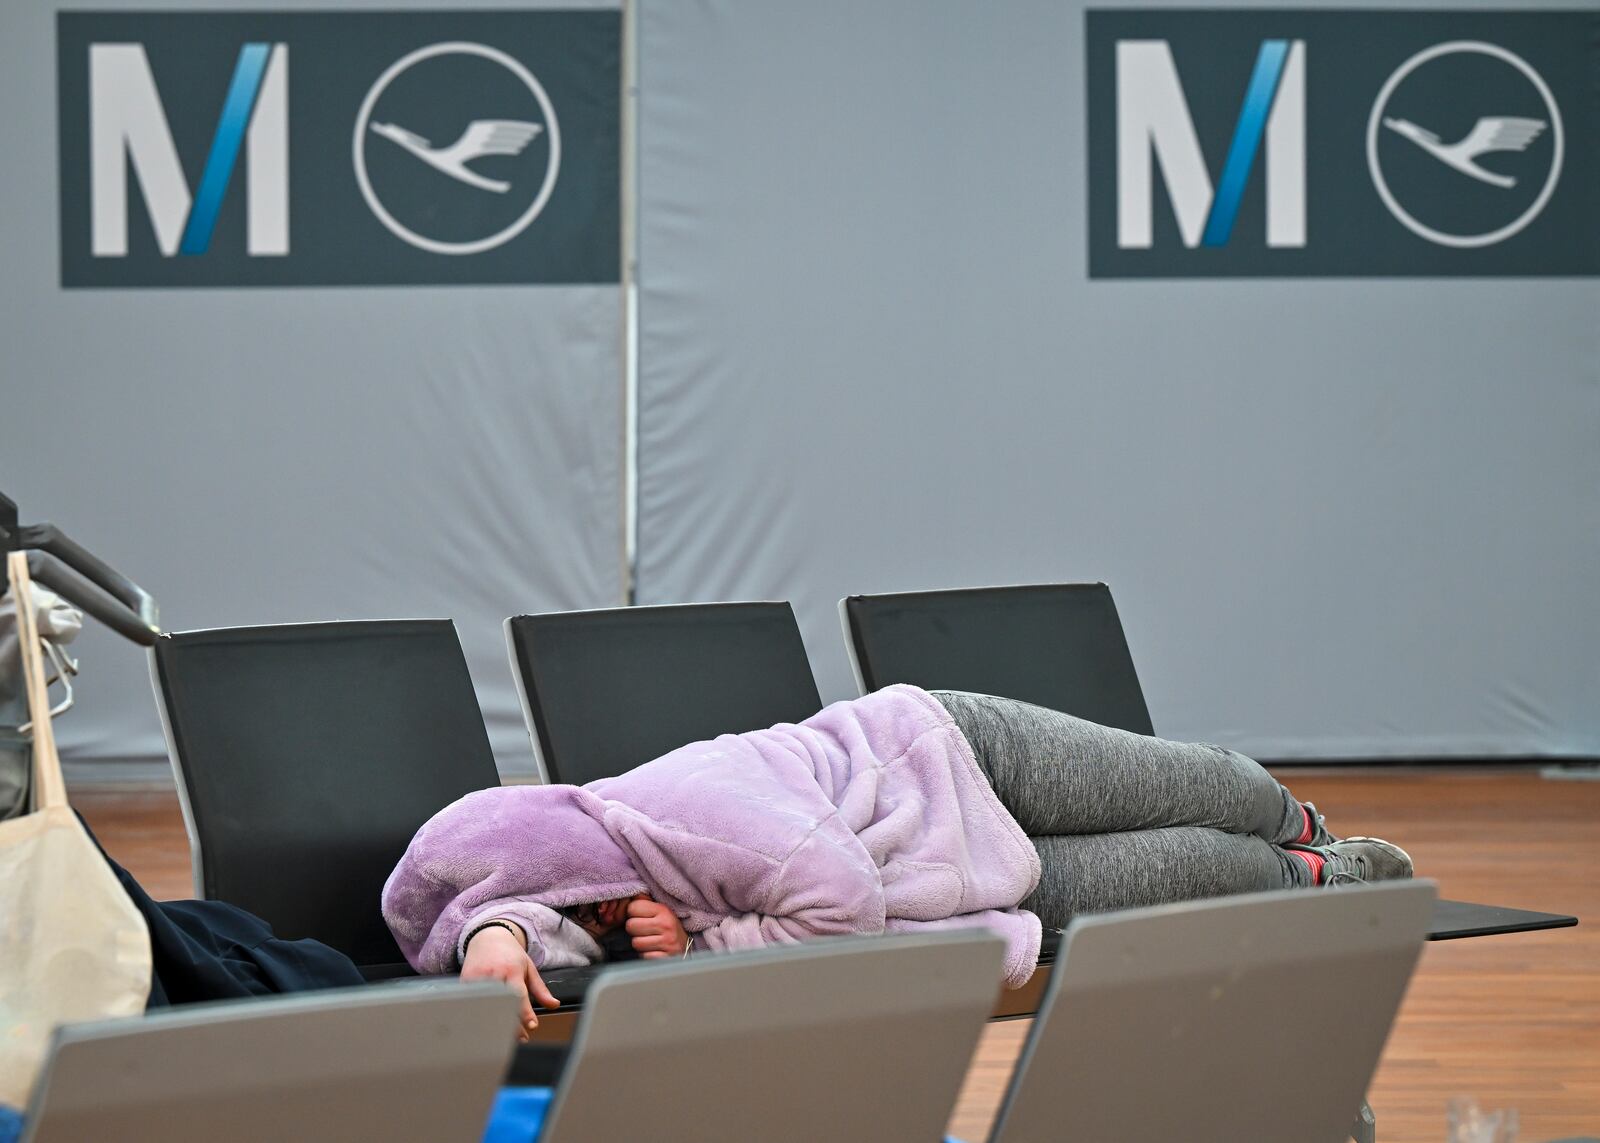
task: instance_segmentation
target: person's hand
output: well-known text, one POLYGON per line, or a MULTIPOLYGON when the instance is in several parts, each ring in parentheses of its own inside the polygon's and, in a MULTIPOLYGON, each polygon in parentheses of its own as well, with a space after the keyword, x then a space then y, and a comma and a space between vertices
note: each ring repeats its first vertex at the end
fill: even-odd
POLYGON ((668 906, 642 896, 626 902, 626 929, 634 949, 644 960, 682 956, 687 948, 688 937, 676 915, 668 906))
POLYGON ((534 1001, 546 1008, 557 1008, 561 1004, 550 992, 526 951, 525 939, 498 925, 492 925, 477 932, 469 941, 460 974, 462 981, 497 979, 512 988, 520 998, 520 1011, 518 1037, 521 1042, 528 1042, 531 1030, 539 1024, 533 1008, 534 1001))

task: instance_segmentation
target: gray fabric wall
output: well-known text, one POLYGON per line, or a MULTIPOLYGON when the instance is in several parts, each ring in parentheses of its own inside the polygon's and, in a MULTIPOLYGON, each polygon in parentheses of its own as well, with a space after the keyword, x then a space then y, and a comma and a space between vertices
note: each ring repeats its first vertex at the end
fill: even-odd
MULTIPOLYGON (((1114 587, 1160 731, 1222 741, 1267 757, 1600 752, 1600 611, 1591 600, 1600 554, 1596 285, 1590 280, 1088 281, 1085 248, 1083 5, 1043 1, 703 4, 642 0, 640 602, 763 597, 794 598, 826 697, 851 691, 833 606, 845 592, 1064 579, 1106 579, 1114 587)), ((611 605, 621 599, 620 302, 616 287, 61 291, 58 283, 53 3, 0 5, 1 191, 0 333, 8 350, 0 431, 0 486, 22 503, 25 519, 52 518, 157 593, 169 629, 334 617, 448 614, 457 619, 503 767, 532 767, 498 632, 507 611, 611 605)), ((77 644, 89 670, 59 735, 71 760, 163 757, 141 651, 93 629, 77 644)), ((161 8, 250 8, 217 0, 173 0, 161 8)), ((341 10, 403 8, 393 0, 366 0, 341 10)), ((142 8, 94 0, 70 8, 142 8)))
POLYGON ((826 698, 852 693, 834 605, 844 593, 1097 578, 1113 585, 1159 733, 1226 743, 1266 758, 1600 753, 1600 605, 1600 480, 1597 288, 1592 280, 1089 281, 1086 268, 1084 5, 1047 0, 692 4, 641 0, 639 602, 776 597, 794 599, 826 698))
MULTIPOLYGON (((615 605, 621 598, 621 301, 618 286, 62 291, 58 280, 54 5, 29 0, 0 6, 0 198, 0 250, 0 343, 6 347, 0 432, 0 487, 20 503, 25 523, 49 518, 156 595, 166 629, 340 618, 446 616, 456 619, 503 770, 532 772, 532 758, 507 663, 499 624, 512 611, 615 605)), ((76 710, 59 721, 57 733, 70 767, 132 757, 148 763, 139 773, 160 772, 166 759, 143 652, 91 624, 74 648, 85 664, 76 710)), ((260 5, 167 1, 161 8, 252 8, 260 5)), ((394 9, 406 5, 384 0, 338 8, 394 9)), ((137 8, 98 0, 84 9, 137 8)))

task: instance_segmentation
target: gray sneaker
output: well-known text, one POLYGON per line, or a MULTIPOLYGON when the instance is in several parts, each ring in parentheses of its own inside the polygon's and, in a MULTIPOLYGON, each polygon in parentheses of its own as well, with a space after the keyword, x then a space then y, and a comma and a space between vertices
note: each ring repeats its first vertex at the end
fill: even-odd
POLYGON ((1368 837, 1350 837, 1326 846, 1316 847, 1303 846, 1298 848, 1314 850, 1325 859, 1321 880, 1323 886, 1353 883, 1409 879, 1414 875, 1412 858, 1401 848, 1384 840, 1368 837))

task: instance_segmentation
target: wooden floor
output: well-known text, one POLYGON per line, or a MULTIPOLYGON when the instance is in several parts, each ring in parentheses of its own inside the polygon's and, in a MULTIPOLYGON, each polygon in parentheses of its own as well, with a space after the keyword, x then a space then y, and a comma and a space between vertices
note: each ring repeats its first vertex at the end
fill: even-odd
MULTIPOLYGON (((1278 775, 1302 798, 1317 801, 1334 831, 1392 838, 1413 853, 1419 872, 1438 880, 1442 896, 1580 916, 1579 928, 1436 943, 1427 947, 1370 1093, 1382 1143, 1439 1143, 1446 1138, 1445 1104, 1455 1095, 1472 1095, 1487 1107, 1517 1107, 1523 1143, 1600 1133, 1600 782, 1547 781, 1530 771, 1323 771, 1286 770, 1278 775)), ((188 848, 171 790, 111 791, 75 790, 75 802, 111 852, 159 898, 190 895, 188 848)), ((950 1126, 952 1134, 973 1142, 985 1137, 1028 1024, 1018 1020, 988 1027, 950 1126)))

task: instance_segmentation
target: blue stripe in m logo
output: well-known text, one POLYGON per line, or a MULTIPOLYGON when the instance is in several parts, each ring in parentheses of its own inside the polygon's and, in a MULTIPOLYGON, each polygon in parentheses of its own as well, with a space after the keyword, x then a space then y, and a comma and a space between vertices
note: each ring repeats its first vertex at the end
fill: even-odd
POLYGON ((214 135, 204 171, 181 240, 180 253, 186 255, 204 254, 208 248, 221 204, 233 171, 266 69, 270 45, 265 43, 247 43, 241 49, 214 135))
POLYGON ((1289 52, 1289 42, 1285 40, 1265 40, 1261 45, 1202 238, 1202 244, 1209 247, 1224 246, 1230 238, 1252 165, 1264 132, 1289 52))

